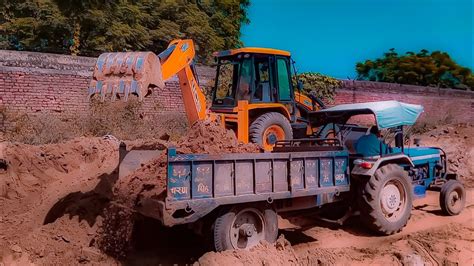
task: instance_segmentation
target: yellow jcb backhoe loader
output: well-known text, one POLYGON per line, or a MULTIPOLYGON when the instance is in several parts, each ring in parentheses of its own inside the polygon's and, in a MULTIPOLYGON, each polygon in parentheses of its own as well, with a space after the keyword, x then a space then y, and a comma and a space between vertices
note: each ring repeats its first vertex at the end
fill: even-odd
POLYGON ((302 86, 293 87, 291 77, 291 60, 289 52, 280 50, 263 48, 242 48, 216 52, 217 69, 211 107, 207 107, 205 95, 200 87, 193 63, 195 52, 193 41, 189 40, 175 40, 170 43, 167 49, 157 56, 151 52, 133 52, 107 53, 100 55, 96 64, 90 88, 90 95, 100 94, 103 101, 107 95, 111 95, 111 99, 121 98, 126 101, 130 94, 137 95, 140 100, 152 92, 154 87, 163 88, 165 81, 175 75, 178 76, 186 114, 190 124, 208 118, 221 121, 223 126, 236 132, 238 140, 247 143, 251 141, 260 145, 266 150, 271 150, 277 140, 301 138, 315 134, 317 129, 311 127, 305 117, 308 112, 319 110, 324 105, 318 99, 305 95, 301 92, 302 86))

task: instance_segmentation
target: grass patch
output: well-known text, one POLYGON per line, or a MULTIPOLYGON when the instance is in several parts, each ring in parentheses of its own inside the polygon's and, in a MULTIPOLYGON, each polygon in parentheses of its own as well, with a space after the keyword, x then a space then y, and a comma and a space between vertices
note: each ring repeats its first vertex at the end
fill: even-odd
POLYGON ((103 136, 109 134, 123 140, 149 139, 158 138, 164 134, 170 135, 171 139, 178 139, 187 130, 187 121, 185 115, 181 113, 173 112, 154 115, 145 115, 141 108, 141 103, 135 100, 127 102, 115 101, 117 102, 106 102, 92 101, 90 108, 87 112, 82 113, 72 112, 40 112, 32 114, 10 110, 4 107, 0 107, 0 139, 31 144, 40 144, 55 143, 82 136, 103 136))

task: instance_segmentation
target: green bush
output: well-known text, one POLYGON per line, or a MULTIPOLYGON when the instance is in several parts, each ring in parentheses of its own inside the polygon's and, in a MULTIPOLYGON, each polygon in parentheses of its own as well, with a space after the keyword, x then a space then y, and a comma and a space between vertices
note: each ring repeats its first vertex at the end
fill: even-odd
POLYGON ((303 83, 303 92, 317 97, 326 102, 333 102, 335 94, 335 89, 341 87, 341 81, 331 77, 318 73, 309 72, 305 72, 293 77, 293 84, 296 89, 298 79, 303 83))

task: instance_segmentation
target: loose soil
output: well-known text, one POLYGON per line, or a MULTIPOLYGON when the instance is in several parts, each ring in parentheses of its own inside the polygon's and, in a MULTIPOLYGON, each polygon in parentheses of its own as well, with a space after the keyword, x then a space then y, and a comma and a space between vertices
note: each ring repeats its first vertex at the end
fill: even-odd
MULTIPOLYGON (((400 233, 388 237, 375 236, 361 226, 358 217, 353 217, 343 226, 324 223, 310 216, 298 216, 288 220, 280 218, 280 239, 274 244, 264 243, 248 251, 208 252, 207 242, 184 227, 164 228, 151 219, 139 220, 121 232, 132 236, 126 249, 119 250, 124 254, 114 254, 99 244, 107 228, 108 221, 118 221, 109 217, 122 211, 126 213, 127 209, 119 204, 132 207, 142 197, 155 197, 161 195, 165 184, 158 176, 164 176, 164 155, 152 161, 124 179, 117 183, 118 141, 113 138, 79 138, 65 143, 37 146, 4 142, 0 143, 0 265, 23 265, 27 264, 52 265, 78 264, 107 265, 123 264, 138 265, 164 263, 194 263, 198 265, 249 265, 378 264, 400 265, 447 264, 473 265, 474 249, 474 196, 474 166, 472 162, 474 126, 465 124, 439 127, 420 136, 423 146, 439 146, 447 152, 453 170, 457 170, 468 189, 466 208, 460 215, 453 217, 443 216, 440 211, 437 192, 429 192, 426 198, 415 201, 412 216, 406 228, 400 233)), ((236 143, 233 135, 212 124, 199 124, 194 127, 185 138, 173 143, 156 140, 137 141, 134 147, 160 147, 175 146, 179 152, 190 153, 256 152, 258 148, 253 145, 248 146, 236 143)), ((107 243, 113 247, 118 243, 107 243)))
MULTIPOLYGON (((135 217, 133 210, 140 205, 142 200, 149 198, 161 199, 165 197, 167 164, 167 155, 164 151, 160 156, 119 181, 114 188, 114 205, 107 209, 104 224, 98 238, 98 246, 107 253, 118 258, 124 258, 130 247, 130 246, 135 217)), ((240 153, 251 152, 259 152, 260 148, 254 144, 244 144, 239 142, 233 132, 222 127, 215 122, 208 121, 196 122, 183 137, 175 143, 168 143, 167 147, 174 147, 179 154, 190 154, 194 153, 205 154, 240 153)))
POLYGON ((449 170, 454 173, 458 174, 466 187, 474 188, 474 164, 471 159, 474 158, 474 124, 456 124, 458 125, 439 126, 428 132, 415 137, 421 139, 421 146, 425 146, 440 147, 446 152, 448 160, 449 170))
POLYGON ((116 180, 115 170, 118 162, 118 141, 113 138, 79 138, 64 143, 36 146, 6 142, 0 143, 0 158, 3 162, 0 168, 0 226, 0 258, 7 265, 16 263, 23 265, 32 262, 36 264, 54 264, 61 265, 88 261, 105 262, 114 260, 103 255, 97 250, 89 246, 90 238, 94 236, 95 230, 100 224, 101 214, 112 193, 112 186, 116 180))
MULTIPOLYGON (((214 154, 259 152, 260 148, 254 144, 244 144, 239 142, 232 131, 226 129, 211 121, 196 122, 187 133, 179 140, 175 143, 171 142, 166 143, 160 142, 153 143, 160 143, 164 148, 171 147, 175 148, 178 154, 214 154)), ((161 197, 166 187, 166 167, 167 157, 166 153, 162 153, 162 155, 143 166, 136 171, 125 177, 120 180, 114 189, 116 199, 120 204, 124 204, 131 208, 136 204, 139 199, 145 197, 161 197)), ((153 145, 145 143, 139 146, 153 145)))

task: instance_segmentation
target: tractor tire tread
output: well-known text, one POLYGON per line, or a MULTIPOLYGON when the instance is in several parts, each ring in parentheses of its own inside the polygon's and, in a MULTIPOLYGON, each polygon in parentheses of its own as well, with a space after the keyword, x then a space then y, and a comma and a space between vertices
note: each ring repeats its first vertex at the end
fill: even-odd
POLYGON ((383 235, 390 235, 401 231, 403 227, 405 227, 411 215, 412 201, 411 192, 411 185, 408 181, 408 177, 405 171, 400 166, 393 164, 387 164, 378 169, 374 175, 366 183, 362 185, 360 192, 361 194, 358 198, 362 221, 369 229, 383 235), (383 185, 388 177, 387 174, 394 173, 394 172, 399 174, 407 181, 408 187, 406 192, 408 201, 407 208, 410 213, 406 219, 403 219, 397 229, 390 228, 382 223, 377 210, 378 206, 377 197, 377 188, 383 185))
POLYGON ((439 198, 440 206, 442 211, 445 215, 452 216, 457 215, 461 212, 464 207, 466 198, 466 193, 464 187, 460 181, 456 180, 448 180, 441 188, 439 198), (462 208, 460 208, 459 212, 455 212, 448 207, 448 205, 447 201, 446 203, 447 197, 451 191, 452 191, 457 188, 456 187, 461 190, 462 196, 462 208))

